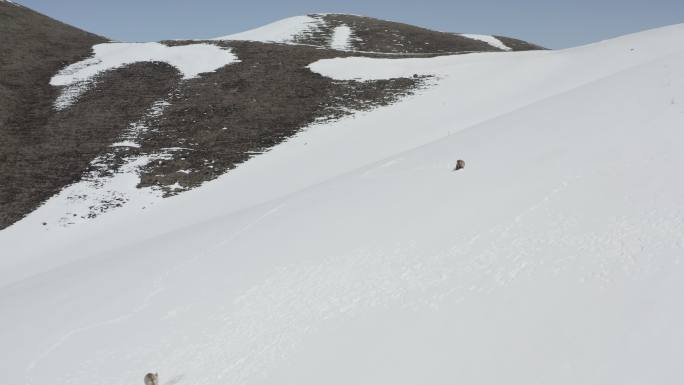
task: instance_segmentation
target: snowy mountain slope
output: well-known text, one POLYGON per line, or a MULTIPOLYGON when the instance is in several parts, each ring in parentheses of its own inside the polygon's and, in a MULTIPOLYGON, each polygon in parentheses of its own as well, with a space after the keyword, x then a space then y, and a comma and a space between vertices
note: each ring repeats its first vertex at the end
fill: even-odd
MULTIPOLYGON (((67 209, 43 219, 46 226, 71 226, 132 203, 141 208, 197 187, 224 174, 255 155, 267 151, 309 125, 390 104, 426 85, 426 79, 410 77, 369 82, 335 81, 301 69, 320 59, 351 56, 419 57, 498 50, 485 42, 405 24, 354 15, 320 14, 292 18, 224 40, 178 40, 155 43, 115 43, 58 22, 25 7, 0 3, 0 35, 0 72, 7 74, 0 81, 0 177, 9 182, 0 185, 0 230, 12 225, 58 194, 67 209), (122 180, 140 182, 119 188, 122 180)), ((517 50, 540 49, 534 45, 513 39, 496 37, 517 50)))
MULTIPOLYGON (((0 176, 9 182, 0 186, 0 230, 15 223, 50 199, 59 195, 67 209, 43 219, 46 226, 70 226, 134 203, 140 210, 167 197, 184 193, 224 174, 255 155, 267 151, 314 122, 327 121, 394 102, 425 86, 426 79, 412 76, 368 82, 335 81, 301 69, 320 59, 351 56, 422 57, 446 54, 500 50, 486 42, 414 26, 355 15, 319 14, 291 18, 251 31, 214 40, 178 40, 155 43, 118 43, 72 28, 22 6, 2 2, 0 6, 0 18, 9 21, 0 25, 0 72, 11 74, 0 80, 0 176)), ((517 51, 541 48, 515 39, 496 37, 517 51)))
POLYGON ((0 184, 0 230, 10 226, 44 203, 49 198, 69 190, 70 209, 43 221, 47 224, 65 226, 90 219, 136 200, 140 207, 196 187, 225 173, 254 155, 266 151, 314 121, 332 119, 393 102, 420 86, 424 79, 395 79, 370 83, 331 81, 301 68, 322 58, 361 54, 305 45, 288 45, 241 41, 169 41, 158 43, 104 43, 106 39, 73 28, 22 6, 0 3, 0 56, 0 72, 7 74, 0 79, 0 178, 8 182, 0 184), (139 181, 130 189, 120 190, 114 178, 139 181))
POLYGON ((86 225, 37 232, 40 210, 0 233, 0 243, 14 251, 1 265, 0 369, 9 384, 128 384, 137 382, 145 372, 159 370, 163 383, 183 384, 350 383, 469 383, 478 384, 677 383, 684 339, 680 326, 684 318, 679 296, 684 284, 684 184, 676 176, 683 163, 684 121, 684 24, 563 51, 476 55, 425 59, 332 59, 311 65, 312 70, 338 78, 382 78, 415 72, 437 75, 436 85, 398 103, 334 123, 314 126, 201 188, 167 200, 143 213, 125 207, 86 225), (456 159, 466 159, 466 169, 451 172, 456 159), (27 245, 28 236, 41 240, 27 245))
MULTIPOLYGON (((637 38, 630 36, 572 50, 459 56, 427 59, 405 59, 401 61, 359 58, 341 59, 320 62, 312 66, 315 71, 341 78, 359 77, 363 79, 408 76, 417 72, 435 75, 441 78, 436 86, 421 91, 421 96, 407 99, 399 106, 377 110, 361 119, 346 120, 336 124, 313 125, 303 134, 248 162, 249 166, 232 171, 231 176, 193 195, 170 202, 140 200, 118 210, 123 211, 110 218, 97 219, 104 222, 77 231, 42 225, 44 221, 52 222, 70 210, 70 190, 56 196, 21 222, 0 233, 0 241, 14 249, 14 256, 0 262, 6 269, 0 272, 0 283, 12 277, 17 279, 61 264, 78 257, 78 253, 64 252, 46 259, 40 247, 25 243, 23 234, 32 233, 39 227, 44 234, 43 239, 55 248, 64 247, 70 251, 74 241, 99 251, 125 241, 127 234, 133 240, 142 235, 151 236, 195 223, 206 218, 229 213, 279 197, 436 139, 491 118, 609 75, 620 70, 645 63, 680 50, 667 36, 681 34, 681 25, 643 33, 637 38), (149 215, 153 216, 149 224, 130 232, 126 224, 131 220, 139 221, 149 215), (150 203, 157 205, 172 205, 166 210, 150 210, 150 203), (197 207, 195 201, 221 202, 197 207), (226 191, 230 192, 230 199, 226 200, 226 191)), ((129 178, 129 191, 138 181, 129 178)))

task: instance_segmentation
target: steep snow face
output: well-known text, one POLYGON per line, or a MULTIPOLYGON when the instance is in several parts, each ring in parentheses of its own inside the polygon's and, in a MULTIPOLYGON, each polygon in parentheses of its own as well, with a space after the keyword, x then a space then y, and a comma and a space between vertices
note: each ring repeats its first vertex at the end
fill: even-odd
POLYGON ((504 43, 495 37, 490 35, 468 34, 461 34, 459 35, 468 38, 485 42, 494 47, 500 49, 504 51, 511 51, 512 49, 504 44, 504 43))
POLYGON ((568 384, 589 383, 614 384, 676 383, 681 376, 684 270, 684 181, 677 177, 684 162, 684 47, 684 24, 573 49, 553 52, 497 53, 424 59, 337 59, 318 62, 311 69, 334 78, 381 78, 419 72, 439 77, 434 86, 398 104, 330 124, 319 125, 243 165, 219 180, 141 212, 127 207, 86 226, 45 230, 39 223, 39 212, 0 233, 0 245, 13 252, 0 258, 0 371, 6 384, 129 384, 139 382, 144 372, 159 371, 161 383, 184 384, 331 384, 366 383, 568 384), (466 160, 466 169, 452 171, 457 158, 466 160))
POLYGON ((201 73, 210 72, 237 61, 237 57, 227 49, 210 44, 199 44, 171 47, 158 43, 106 43, 94 45, 92 57, 70 65, 63 69, 51 79, 50 84, 54 86, 65 86, 55 103, 55 107, 59 110, 69 107, 88 86, 94 77, 102 72, 137 62, 165 62, 177 68, 182 74, 184 79, 196 77, 201 73))
POLYGON ((304 33, 315 27, 319 20, 307 15, 305 16, 296 16, 280 20, 258 28, 235 34, 215 38, 211 40, 243 40, 284 43, 292 43, 295 37, 304 33))

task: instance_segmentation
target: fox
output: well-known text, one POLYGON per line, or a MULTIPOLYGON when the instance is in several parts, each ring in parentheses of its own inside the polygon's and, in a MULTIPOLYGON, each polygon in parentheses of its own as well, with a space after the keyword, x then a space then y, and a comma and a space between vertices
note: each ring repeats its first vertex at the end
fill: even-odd
POLYGON ((158 378, 158 373, 147 373, 144 378, 144 381, 145 385, 159 385, 158 378))
POLYGON ((456 171, 464 168, 465 166, 465 161, 463 160, 458 160, 454 169, 454 171, 456 171))

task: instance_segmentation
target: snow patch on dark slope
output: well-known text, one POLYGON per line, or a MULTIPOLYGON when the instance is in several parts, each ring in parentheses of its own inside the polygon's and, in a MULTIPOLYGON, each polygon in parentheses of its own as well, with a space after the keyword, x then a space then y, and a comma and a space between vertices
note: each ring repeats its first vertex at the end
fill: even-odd
POLYGON ((158 43, 105 43, 93 46, 93 55, 89 58, 66 67, 50 79, 50 85, 63 87, 60 95, 55 102, 55 109, 62 110, 69 107, 92 83, 92 79, 99 74, 134 63, 145 62, 163 62, 175 67, 182 75, 183 79, 195 78, 202 73, 212 72, 219 68, 237 61, 236 57, 227 49, 222 49, 216 45, 204 44, 197 44, 175 47, 171 47, 158 43))

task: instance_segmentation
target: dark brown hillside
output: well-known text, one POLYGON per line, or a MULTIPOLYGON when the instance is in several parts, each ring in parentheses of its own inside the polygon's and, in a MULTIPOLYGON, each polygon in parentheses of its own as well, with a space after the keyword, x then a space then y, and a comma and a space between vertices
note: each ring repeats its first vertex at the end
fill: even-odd
POLYGON ((106 41, 106 39, 80 30, 57 21, 16 4, 0 1, 0 229, 17 220, 35 207, 36 203, 48 198, 63 186, 64 182, 74 179, 78 174, 61 172, 60 157, 73 157, 75 148, 64 148, 54 141, 54 132, 47 123, 52 113, 52 103, 58 92, 49 83, 50 78, 66 64, 80 60, 90 54, 92 45, 106 41), (61 183, 42 183, 48 173, 61 174, 61 183))
POLYGON ((0 1, 0 97, 3 101, 0 105, 0 127, 5 130, 31 119, 28 115, 37 115, 36 107, 38 103, 51 104, 56 92, 48 83, 53 74, 67 64, 80 60, 90 54, 92 45, 106 41, 106 39, 75 28, 16 4, 0 1))

